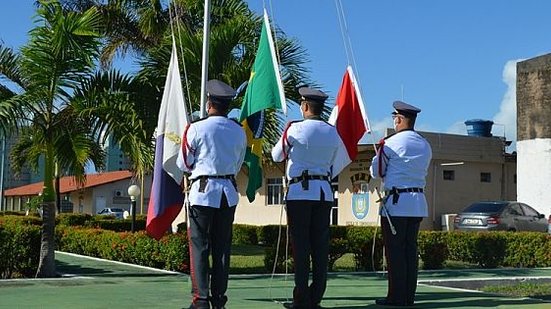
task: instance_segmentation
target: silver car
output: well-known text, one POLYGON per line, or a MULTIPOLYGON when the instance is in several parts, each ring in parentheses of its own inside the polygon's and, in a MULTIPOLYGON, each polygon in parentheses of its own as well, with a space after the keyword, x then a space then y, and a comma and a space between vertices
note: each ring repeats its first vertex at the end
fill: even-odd
POLYGON ((454 226, 456 230, 466 230, 477 231, 492 230, 515 231, 534 231, 547 232, 548 226, 548 222, 544 215, 539 213, 531 207, 523 203, 512 201, 490 201, 486 202, 477 202, 472 204, 461 213, 454 218, 454 226))
POLYGON ((105 208, 97 213, 99 214, 97 215, 113 216, 117 219, 123 219, 124 212, 125 210, 121 208, 105 208))

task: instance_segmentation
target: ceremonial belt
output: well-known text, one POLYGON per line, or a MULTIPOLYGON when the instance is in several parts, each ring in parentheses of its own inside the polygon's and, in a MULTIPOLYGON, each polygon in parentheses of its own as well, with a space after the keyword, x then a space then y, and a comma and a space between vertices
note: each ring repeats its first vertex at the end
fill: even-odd
POLYGON ((192 184, 193 183, 198 180, 200 181, 199 188, 199 192, 204 192, 209 179, 230 179, 237 191, 237 185, 235 180, 235 176, 230 174, 231 175, 203 175, 196 177, 198 178, 191 179, 192 184))
POLYGON ((407 193, 405 192, 414 193, 423 193, 425 189, 416 187, 406 188, 400 188, 392 187, 392 189, 390 190, 385 190, 385 194, 384 201, 386 202, 387 199, 391 196, 392 196, 392 203, 395 204, 398 202, 400 193, 407 193))
POLYGON ((305 177, 304 176, 294 177, 291 178, 289 182, 289 184, 292 184, 304 181, 305 180, 324 180, 329 181, 329 176, 319 175, 309 175, 305 177))

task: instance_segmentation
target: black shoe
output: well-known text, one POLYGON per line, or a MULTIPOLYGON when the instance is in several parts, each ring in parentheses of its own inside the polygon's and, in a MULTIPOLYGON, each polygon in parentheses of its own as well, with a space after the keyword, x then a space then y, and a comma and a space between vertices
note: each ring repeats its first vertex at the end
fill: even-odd
POLYGON ((291 302, 285 302, 283 303, 282 303, 284 308, 291 309, 295 308, 293 303, 291 302))
POLYGON ((383 306, 405 307, 413 306, 413 303, 397 302, 394 302, 390 301, 386 298, 381 298, 383 299, 378 299, 374 302, 378 305, 383 306))

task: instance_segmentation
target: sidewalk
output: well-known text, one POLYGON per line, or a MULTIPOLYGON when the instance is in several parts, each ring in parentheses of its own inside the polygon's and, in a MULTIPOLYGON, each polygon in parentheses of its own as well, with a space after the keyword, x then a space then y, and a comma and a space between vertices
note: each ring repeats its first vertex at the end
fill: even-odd
MULTIPOLYGON (((59 271, 65 274, 64 278, 48 279, 0 280, 0 308, 188 308, 190 299, 190 283, 187 275, 61 253, 56 251, 56 260, 59 271)), ((551 308, 551 304, 539 300, 510 298, 472 291, 425 285, 426 281, 456 279, 527 277, 551 277, 551 269, 513 269, 509 270, 472 270, 421 272, 415 308, 512 308, 516 309, 529 308, 551 308)), ((291 297, 292 283, 292 276, 277 275, 272 281, 269 275, 231 275, 228 293, 229 300, 227 308, 283 308, 279 302, 284 301, 291 297)), ((383 308, 374 304, 374 300, 386 294, 386 281, 380 274, 368 273, 336 273, 329 276, 328 287, 322 305, 327 308, 383 308)))

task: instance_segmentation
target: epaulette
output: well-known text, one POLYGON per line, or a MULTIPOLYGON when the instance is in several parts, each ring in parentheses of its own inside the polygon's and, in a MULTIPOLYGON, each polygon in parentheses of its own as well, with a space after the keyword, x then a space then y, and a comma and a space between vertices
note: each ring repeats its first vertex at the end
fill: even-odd
POLYGON ((399 132, 395 132, 391 134, 384 137, 383 140, 385 140, 397 134, 399 132))
POLYGON ((197 119, 190 122, 190 123, 194 124, 192 123, 196 123, 207 119, 209 117, 205 117, 203 118, 197 119))
POLYGON ((294 120, 290 121, 286 124, 285 129, 286 129, 292 125, 292 124, 302 122, 306 119, 301 119, 299 120, 294 120))
POLYGON ((412 131, 416 132, 412 129, 405 129, 398 132, 395 132, 383 138, 385 140, 399 133, 407 131, 412 131))
POLYGON ((229 119, 237 124, 237 125, 242 126, 242 124, 235 118, 229 118, 229 119))
POLYGON ((322 119, 321 121, 322 121, 328 125, 334 127, 336 126, 330 123, 326 120, 322 119))

